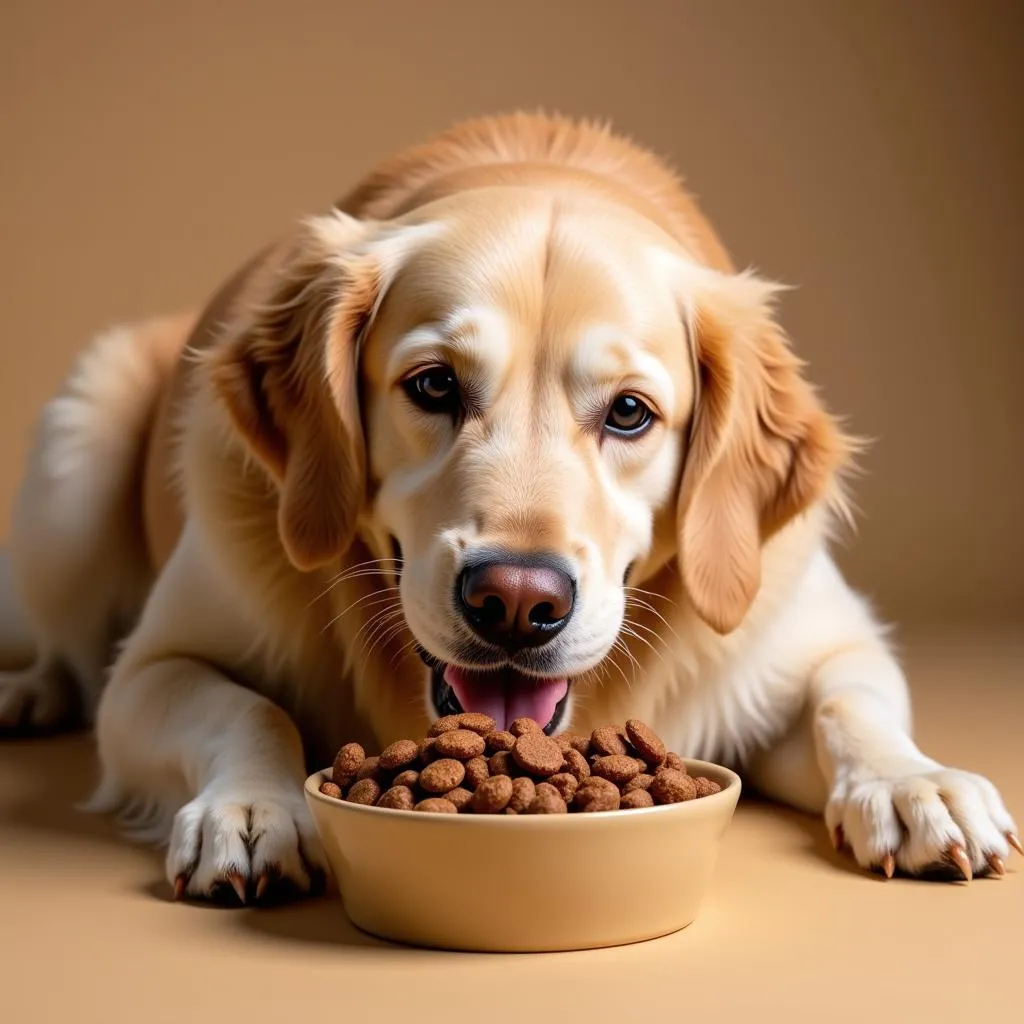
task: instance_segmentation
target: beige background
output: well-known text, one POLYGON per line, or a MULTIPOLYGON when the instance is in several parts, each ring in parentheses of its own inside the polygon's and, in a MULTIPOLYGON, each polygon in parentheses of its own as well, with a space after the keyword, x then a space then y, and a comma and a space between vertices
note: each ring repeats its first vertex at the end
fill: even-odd
MULTIPOLYGON (((832 405, 877 442, 858 491, 865 514, 858 543, 843 555, 852 576, 914 635, 907 651, 922 745, 937 758, 990 775, 1022 822, 1024 542, 1024 347, 1021 343, 1022 124, 1024 5, 1012 0, 586 0, 432 0, 428 2, 261 0, 0 0, 0 438, 0 544, 31 423, 83 341, 104 324, 195 304, 291 217, 325 206, 379 158, 464 116, 526 106, 606 117, 679 163, 738 261, 800 287, 785 300, 783 317, 832 405)), ((744 803, 726 840, 714 892, 700 920, 683 934, 628 949, 550 957, 461 957, 384 947, 353 931, 332 899, 268 913, 170 905, 157 854, 119 841, 111 824, 73 811, 96 771, 88 736, 54 741, 0 743, 0 1019, 13 1022, 444 1020, 612 1020, 965 1021, 1000 1020, 1021 1003, 1019 950, 1024 891, 1017 857, 1006 879, 947 886, 867 878, 830 850, 820 820, 744 803)))
POLYGON ((0 269, 5 318, 0 355, 0 541, 33 418, 81 344, 104 324, 199 303, 231 269, 291 218, 329 203, 380 157, 468 115, 542 105, 573 114, 605 116, 678 163, 738 261, 799 287, 784 302, 783 317, 830 404, 876 442, 857 493, 864 512, 859 540, 843 556, 853 578, 902 623, 1021 617, 1024 609, 1024 415, 1020 296, 1020 232, 1024 224, 1023 5, 1012 0, 719 0, 716 4, 670 0, 353 2, 61 0, 5 0, 0 6, 0 269))

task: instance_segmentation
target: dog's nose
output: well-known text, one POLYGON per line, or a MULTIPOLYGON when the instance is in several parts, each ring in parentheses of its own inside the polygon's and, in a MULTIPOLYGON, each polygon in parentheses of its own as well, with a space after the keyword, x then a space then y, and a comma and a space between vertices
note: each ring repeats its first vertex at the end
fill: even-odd
POLYGON ((475 632, 489 642, 511 650, 540 646, 551 639, 564 628, 571 616, 574 603, 574 587, 572 578, 563 571, 547 565, 489 562, 468 568, 462 572, 459 587, 462 613, 475 632))

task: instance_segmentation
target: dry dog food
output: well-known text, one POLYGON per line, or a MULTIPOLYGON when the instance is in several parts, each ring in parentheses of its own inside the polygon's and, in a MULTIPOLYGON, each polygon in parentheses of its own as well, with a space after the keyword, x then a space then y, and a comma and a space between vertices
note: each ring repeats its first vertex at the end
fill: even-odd
POLYGON ((335 799, 393 809, 443 813, 501 814, 506 815, 584 813, 635 809, 703 798, 721 790, 714 780, 690 776, 680 755, 670 751, 650 727, 635 719, 618 726, 601 727, 588 736, 566 733, 549 738, 532 718, 517 718, 506 730, 496 731, 496 721, 484 714, 466 713, 438 718, 423 741, 401 740, 386 747, 379 756, 367 757, 361 745, 349 742, 338 751, 329 779, 322 782, 320 793, 335 799))

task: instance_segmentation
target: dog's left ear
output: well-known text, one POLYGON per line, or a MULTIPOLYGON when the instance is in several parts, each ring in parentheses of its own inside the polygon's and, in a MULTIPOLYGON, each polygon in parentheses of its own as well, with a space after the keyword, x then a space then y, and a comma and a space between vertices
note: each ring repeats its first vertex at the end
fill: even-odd
POLYGON ((844 436, 801 373, 802 366, 773 317, 772 303, 778 287, 749 274, 729 275, 692 267, 684 273, 683 301, 697 375, 697 404, 677 508, 679 559, 684 585, 699 615, 722 635, 738 628, 760 589, 762 545, 790 521, 827 496, 839 494, 836 475, 851 454, 853 443, 844 436))
POLYGON ((380 263, 364 247, 372 226, 342 214, 331 214, 306 221, 268 265, 257 269, 253 293, 243 301, 226 340, 211 351, 210 371, 214 387, 244 445, 277 487, 278 498, 278 533, 289 560, 302 571, 330 563, 350 546, 365 493, 366 455, 359 407, 357 342, 377 303, 382 276, 380 263))

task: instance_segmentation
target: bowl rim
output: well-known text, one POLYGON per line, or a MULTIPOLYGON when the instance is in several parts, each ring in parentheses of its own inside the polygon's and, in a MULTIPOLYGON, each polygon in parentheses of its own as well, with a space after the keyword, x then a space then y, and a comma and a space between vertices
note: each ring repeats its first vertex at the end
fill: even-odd
POLYGON ((319 784, 329 780, 330 767, 309 774, 303 786, 307 796, 344 813, 367 814, 378 817, 437 823, 443 821, 451 823, 453 827, 476 827, 506 823, 497 827, 564 827, 570 822, 606 822, 610 820, 637 820, 656 815, 691 813, 694 807, 719 803, 738 798, 742 789, 741 777, 731 769, 717 763, 691 758, 682 758, 688 769, 692 766, 696 769, 710 768, 728 780, 719 792, 694 800, 634 809, 624 815, 619 809, 579 814, 557 815, 454 814, 439 812, 420 812, 353 803, 327 796, 319 792, 319 784))

